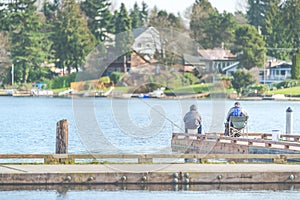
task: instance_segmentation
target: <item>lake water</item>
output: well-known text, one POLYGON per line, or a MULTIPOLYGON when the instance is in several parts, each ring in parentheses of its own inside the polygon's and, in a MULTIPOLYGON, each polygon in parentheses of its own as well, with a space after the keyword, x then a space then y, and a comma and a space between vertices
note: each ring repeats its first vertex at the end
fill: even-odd
POLYGON ((200 185, 198 190, 192 190, 187 188, 179 189, 174 188, 169 190, 151 190, 147 189, 135 190, 130 190, 126 188, 118 189, 116 190, 100 189, 96 187, 81 189, 70 189, 58 186, 62 188, 54 190, 49 188, 47 189, 25 190, 23 188, 16 190, 0 190, 0 199, 20 200, 28 199, 33 200, 51 200, 55 199, 60 200, 104 199, 120 199, 129 200, 142 199, 146 200, 159 199, 185 199, 192 200, 196 199, 215 200, 252 200, 261 199, 284 200, 298 200, 300 196, 299 188, 294 188, 298 185, 282 186, 281 190, 273 190, 271 185, 268 189, 263 184, 259 190, 250 190, 241 185, 240 190, 236 184, 235 189, 236 190, 230 189, 230 185, 226 185, 223 189, 222 186, 215 186, 212 190, 207 190, 207 185, 200 185))
MULTIPOLYGON (((38 154, 55 152, 56 123, 60 120, 67 119, 69 123, 69 153, 165 153, 170 152, 171 136, 173 132, 182 132, 183 128, 182 119, 191 104, 196 103, 203 120, 204 132, 223 132, 225 116, 229 108, 233 106, 234 101, 221 99, 189 100, 141 99, 78 98, 14 97, 0 97, 0 145, 1 154, 23 153, 27 154, 34 153, 38 154)), ((0 185, 0 199, 94 199, 98 198, 105 199, 172 199, 176 198, 185 199, 254 199, 258 198, 287 199, 300 199, 299 186, 292 185, 282 189, 278 188, 268 190, 255 188, 247 190, 221 190, 217 188, 208 189, 203 191, 187 189, 186 190, 170 189, 161 191, 155 190, 126 190, 118 188, 112 190, 103 188, 67 189, 65 193, 54 189, 4 189, 0 185)), ((300 101, 241 101, 241 105, 247 110, 250 116, 248 126, 249 132, 270 133, 274 130, 279 130, 283 133, 285 132, 286 108, 291 107, 293 111, 294 127, 294 134, 300 134, 300 101)))
MULTIPOLYGON (((183 132, 183 124, 182 119, 191 104, 196 103, 203 120, 203 126, 204 132, 223 132, 224 126, 225 116, 229 108, 233 105, 234 101, 228 100, 176 100, 142 99, 137 98, 127 99, 92 98, 77 98, 79 99, 65 98, 27 97, 0 97, 1 112, 0 113, 0 144, 0 153, 54 153, 55 149, 56 123, 62 119, 67 119, 69 123, 69 153, 86 153, 90 152, 115 153, 156 153, 170 151, 171 132, 183 132)), ((286 108, 291 107, 293 111, 294 127, 294 134, 300 134, 300 101, 241 101, 241 105, 247 110, 250 116, 248 124, 249 132, 266 133, 270 133, 274 130, 279 130, 285 134, 286 118, 286 108)))

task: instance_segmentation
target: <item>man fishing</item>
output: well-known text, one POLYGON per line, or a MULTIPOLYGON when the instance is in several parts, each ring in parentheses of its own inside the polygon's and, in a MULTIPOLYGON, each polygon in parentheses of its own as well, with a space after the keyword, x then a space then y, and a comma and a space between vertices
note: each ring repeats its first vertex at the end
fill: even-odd
POLYGON ((188 133, 189 128, 190 129, 194 130, 197 129, 197 131, 200 135, 202 132, 201 117, 197 110, 197 106, 194 104, 190 106, 190 111, 186 113, 183 120, 185 124, 185 133, 188 133))
POLYGON ((225 135, 229 135, 228 128, 229 130, 229 121, 231 116, 246 116, 248 120, 248 116, 249 118, 247 111, 241 107, 239 102, 235 102, 234 105, 235 106, 231 108, 228 112, 226 119, 227 122, 225 124, 225 135))

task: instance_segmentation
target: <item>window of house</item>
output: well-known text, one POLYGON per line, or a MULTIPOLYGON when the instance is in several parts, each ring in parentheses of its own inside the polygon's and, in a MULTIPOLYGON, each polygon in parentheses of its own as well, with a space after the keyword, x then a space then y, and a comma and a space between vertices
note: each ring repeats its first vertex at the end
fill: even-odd
POLYGON ((282 70, 281 73, 282 76, 285 76, 286 75, 286 71, 282 70))
POLYGON ((141 43, 138 43, 137 46, 139 48, 143 47, 142 46, 141 43))

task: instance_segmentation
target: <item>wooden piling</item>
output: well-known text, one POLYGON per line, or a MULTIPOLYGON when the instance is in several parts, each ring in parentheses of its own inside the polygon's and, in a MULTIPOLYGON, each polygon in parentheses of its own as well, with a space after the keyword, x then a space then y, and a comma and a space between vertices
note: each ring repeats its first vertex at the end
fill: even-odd
POLYGON ((56 125, 56 154, 67 154, 68 152, 68 121, 65 119, 58 121, 56 125))

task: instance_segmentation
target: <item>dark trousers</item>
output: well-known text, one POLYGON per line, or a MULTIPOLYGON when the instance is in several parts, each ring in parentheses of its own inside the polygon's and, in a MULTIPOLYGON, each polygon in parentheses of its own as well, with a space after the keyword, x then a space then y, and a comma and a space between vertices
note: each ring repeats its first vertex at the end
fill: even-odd
POLYGON ((202 134, 202 126, 201 124, 198 128, 198 133, 201 134, 202 134))

